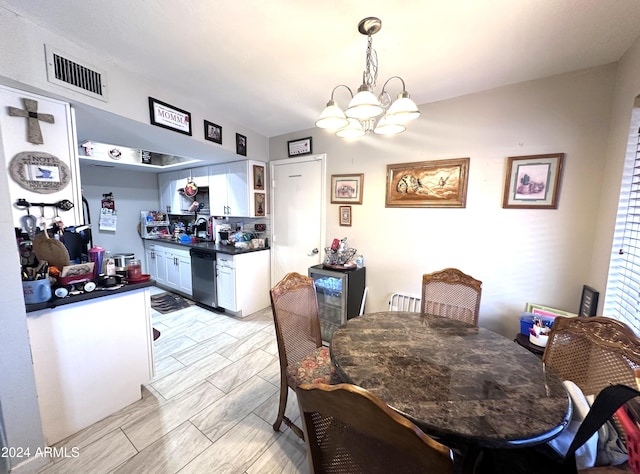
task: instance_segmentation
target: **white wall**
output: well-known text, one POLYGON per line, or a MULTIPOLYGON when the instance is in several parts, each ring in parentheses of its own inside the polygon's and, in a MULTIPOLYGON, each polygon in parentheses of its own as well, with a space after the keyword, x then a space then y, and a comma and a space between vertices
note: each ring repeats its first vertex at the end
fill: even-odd
POLYGON ((519 330, 519 316, 528 301, 577 312, 583 283, 604 292, 604 287, 591 280, 589 275, 607 146, 610 112, 616 68, 611 65, 520 84, 421 106, 422 117, 410 124, 406 132, 396 137, 367 136, 349 143, 317 128, 271 138, 270 159, 286 158, 287 140, 313 136, 313 153, 327 153, 327 174, 364 173, 364 202, 352 207, 352 227, 339 227, 338 206, 327 203, 327 239, 346 236, 350 244, 364 254, 369 288, 368 311, 385 310, 390 293, 397 290, 420 293, 422 274, 450 266, 457 267, 484 282, 479 324, 511 337, 519 330), (387 164, 471 157, 466 209, 420 208, 385 208, 385 178, 387 164), (552 153, 566 153, 558 210, 533 210, 501 209, 507 157, 552 153))
POLYGON ((199 97, 181 96, 141 77, 134 71, 123 70, 104 57, 87 50, 63 37, 48 31, 9 11, 0 5, 0 43, 3 47, 0 57, 0 83, 48 96, 69 101, 76 109, 78 136, 79 140, 90 139, 99 142, 197 158, 217 162, 226 162, 238 159, 251 159, 266 161, 268 149, 267 138, 239 124, 234 123, 221 116, 199 97), (45 44, 53 47, 67 57, 106 72, 108 88, 108 103, 47 82, 45 55, 45 44), (191 112, 192 137, 150 125, 148 100, 149 96, 191 112), (223 126, 223 145, 218 145, 204 139, 204 128, 203 123, 205 119, 223 126), (247 136, 247 157, 237 156, 235 148, 235 132, 247 136), (83 132, 88 129, 92 131, 92 136, 86 136, 83 132))
MULTIPOLYGON (((93 244, 111 252, 112 255, 130 253, 134 253, 136 258, 144 262, 144 251, 143 242, 138 233, 138 228, 141 210, 153 210, 159 208, 158 184, 157 175, 153 173, 122 170, 86 165, 81 162, 80 168, 81 172, 83 193, 89 203, 93 244), (113 193, 117 214, 117 231, 99 230, 99 220, 102 196, 107 193, 113 193)), ((142 270, 148 273, 147 269, 142 270)))

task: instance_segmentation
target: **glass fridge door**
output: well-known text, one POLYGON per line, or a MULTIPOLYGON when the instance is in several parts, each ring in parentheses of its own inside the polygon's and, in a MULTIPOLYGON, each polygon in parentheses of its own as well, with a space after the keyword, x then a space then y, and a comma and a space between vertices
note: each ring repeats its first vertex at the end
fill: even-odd
POLYGON ((319 316, 323 341, 329 342, 334 331, 346 322, 345 313, 345 306, 343 286, 344 282, 344 276, 333 276, 326 272, 318 272, 311 270, 310 275, 314 280, 317 295, 319 316))

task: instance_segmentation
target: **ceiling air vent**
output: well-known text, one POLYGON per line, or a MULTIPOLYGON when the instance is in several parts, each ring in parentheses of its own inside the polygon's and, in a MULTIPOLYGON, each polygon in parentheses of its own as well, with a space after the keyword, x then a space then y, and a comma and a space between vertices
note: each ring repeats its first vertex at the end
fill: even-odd
POLYGON ((93 97, 106 102, 107 96, 106 75, 102 72, 93 67, 71 59, 68 55, 64 55, 45 44, 47 73, 48 81, 71 90, 93 97))

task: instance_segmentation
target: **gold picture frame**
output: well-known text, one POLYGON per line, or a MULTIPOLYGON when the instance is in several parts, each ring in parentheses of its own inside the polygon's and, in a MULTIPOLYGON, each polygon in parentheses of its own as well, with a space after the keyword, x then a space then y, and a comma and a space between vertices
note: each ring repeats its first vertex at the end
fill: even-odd
POLYGON ((339 225, 342 226, 351 226, 352 224, 352 207, 348 205, 346 206, 339 206, 339 225))
POLYGON ((255 192, 254 195, 254 206, 255 216, 265 216, 266 208, 266 193, 255 192))
POLYGON ((253 190, 264 190, 264 179, 265 167, 260 165, 253 165, 253 190))
POLYGON ((470 157, 453 159, 394 164, 387 165, 386 195, 385 207, 408 207, 412 208, 423 207, 465 208, 466 204, 467 187, 470 157))
POLYGON ((363 194, 364 174, 339 174, 331 176, 331 204, 362 204, 363 200, 363 194))
POLYGON ((512 157, 508 157, 503 199, 503 208, 520 209, 557 209, 564 157, 564 153, 512 157))

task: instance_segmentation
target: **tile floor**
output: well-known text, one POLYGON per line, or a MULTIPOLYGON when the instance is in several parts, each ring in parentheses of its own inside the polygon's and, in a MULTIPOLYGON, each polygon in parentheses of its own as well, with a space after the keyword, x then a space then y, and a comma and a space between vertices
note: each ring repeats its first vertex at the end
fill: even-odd
MULTIPOLYGON (((280 433, 273 431, 272 424, 277 415, 279 380, 279 366, 271 309, 267 308, 242 319, 212 312, 194 306, 164 315, 152 310, 153 326, 162 332, 155 344, 155 378, 143 388, 143 398, 137 402, 55 445, 59 452, 73 453, 73 447, 79 455, 62 457, 39 473, 44 474, 92 473, 151 473, 164 474, 179 473, 307 473, 304 443, 283 423, 280 433)), ((294 392, 290 392, 286 415, 300 423, 294 392)), ((164 291, 154 287, 151 294, 164 291)))

